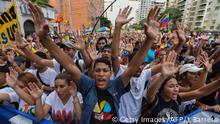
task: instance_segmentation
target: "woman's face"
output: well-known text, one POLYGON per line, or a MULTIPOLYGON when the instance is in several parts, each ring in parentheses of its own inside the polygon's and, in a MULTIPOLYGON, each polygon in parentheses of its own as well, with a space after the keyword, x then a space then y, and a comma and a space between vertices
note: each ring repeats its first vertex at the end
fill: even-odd
POLYGON ((68 93, 69 89, 69 86, 67 82, 63 79, 58 79, 56 80, 55 81, 55 89, 59 97, 60 96, 61 97, 69 95, 69 91, 68 93))
POLYGON ((105 40, 103 39, 104 40, 100 40, 97 44, 99 50, 101 50, 106 44, 105 40))
POLYGON ((177 100, 177 97, 179 93, 179 86, 176 79, 175 78, 171 78, 170 80, 165 83, 167 84, 165 84, 163 89, 162 92, 167 99, 176 100, 177 100))

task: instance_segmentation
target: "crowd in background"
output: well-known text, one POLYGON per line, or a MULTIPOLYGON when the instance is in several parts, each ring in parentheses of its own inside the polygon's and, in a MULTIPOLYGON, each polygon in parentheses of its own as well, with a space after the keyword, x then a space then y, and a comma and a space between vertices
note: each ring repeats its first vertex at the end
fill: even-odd
POLYGON ((190 31, 186 31, 179 22, 176 22, 176 30, 166 32, 160 30, 160 22, 156 19, 161 10, 157 6, 151 9, 145 22, 143 31, 139 32, 135 31, 121 32, 122 26, 128 23, 134 18, 128 18, 132 8, 128 6, 120 10, 115 21, 115 25, 113 34, 107 33, 87 33, 82 30, 68 34, 68 40, 65 38, 67 34, 51 33, 44 19, 42 11, 34 4, 28 3, 34 20, 36 32, 23 38, 19 32, 16 32, 16 47, 0 49, 0 101, 4 104, 34 116, 40 120, 47 119, 60 124, 68 123, 95 124, 128 123, 157 123, 168 122, 188 114, 197 108, 204 110, 212 110, 217 113, 220 112, 220 95, 219 91, 220 83, 220 35, 208 33, 190 31), (149 118, 148 122, 144 121, 139 118, 149 118), (160 120, 157 122, 154 119, 160 120))

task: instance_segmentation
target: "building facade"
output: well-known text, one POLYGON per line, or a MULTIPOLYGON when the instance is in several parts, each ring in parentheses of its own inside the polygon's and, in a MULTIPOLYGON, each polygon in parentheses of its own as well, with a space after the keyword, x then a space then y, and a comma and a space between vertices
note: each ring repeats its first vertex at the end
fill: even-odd
POLYGON ((83 24, 86 28, 91 27, 95 24, 96 20, 96 16, 97 17, 103 12, 104 8, 104 0, 49 0, 49 4, 53 6, 63 17, 63 22, 59 23, 61 30, 61 32, 68 31, 72 32, 82 28, 83 24))
MULTIPOLYGON (((19 21, 22 33, 25 35, 31 34, 31 33, 35 32, 34 24, 33 19, 28 9, 28 5, 27 2, 22 3, 20 0, 16 0, 16 5, 18 16, 19 21)), ((53 8, 47 7, 48 8, 43 8, 41 7, 42 10, 47 21, 49 21, 53 20, 56 16, 56 12, 53 8)), ((2 13, 10 6, 11 2, 12 1, 8 0, 6 1, 0 1, 0 14, 2 13)), ((54 24, 49 25, 51 26, 54 24)), ((56 24, 53 25, 56 26, 56 24)))
MULTIPOLYGON (((130 23, 130 24, 135 23, 138 21, 136 16, 136 12, 139 7, 139 2, 140 4, 139 0, 117 0, 106 12, 104 15, 106 17, 110 20, 113 26, 115 25, 115 20, 118 14, 119 10, 124 8, 124 7, 128 6, 132 7, 132 10, 130 14, 129 19, 130 17, 134 17, 134 18, 130 23)), ((104 6, 106 7, 104 7, 105 9, 115 0, 105 0, 104 6)))
POLYGON ((140 21, 146 18, 147 18, 147 16, 149 12, 150 9, 155 6, 159 6, 161 9, 161 13, 166 7, 166 2, 162 2, 158 0, 141 0, 139 9, 138 9, 137 13, 138 17, 137 15, 138 19, 138 21, 140 21))
POLYGON ((182 19, 182 24, 187 28, 191 30, 193 30, 197 28, 201 28, 205 30, 205 31, 216 32, 220 32, 220 0, 178 0, 177 3, 176 7, 181 10, 182 14, 183 14, 182 19))

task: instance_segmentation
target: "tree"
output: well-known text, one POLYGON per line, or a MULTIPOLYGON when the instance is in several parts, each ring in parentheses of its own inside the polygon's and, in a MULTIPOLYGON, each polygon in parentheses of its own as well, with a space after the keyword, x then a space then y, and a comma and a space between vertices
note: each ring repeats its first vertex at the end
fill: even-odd
POLYGON ((165 17, 165 15, 169 14, 170 20, 174 23, 177 21, 181 21, 182 14, 180 10, 176 8, 169 7, 167 8, 160 14, 159 18, 161 18, 165 17))
POLYGON ((52 7, 52 6, 48 4, 48 0, 31 0, 31 2, 35 3, 40 6, 43 7, 52 7))
POLYGON ((100 18, 99 16, 100 22, 100 26, 103 27, 101 26, 108 27, 110 28, 111 24, 111 23, 112 22, 105 17, 101 16, 100 18))
POLYGON ((200 27, 196 27, 194 30, 198 33, 200 32, 204 32, 204 29, 200 27))

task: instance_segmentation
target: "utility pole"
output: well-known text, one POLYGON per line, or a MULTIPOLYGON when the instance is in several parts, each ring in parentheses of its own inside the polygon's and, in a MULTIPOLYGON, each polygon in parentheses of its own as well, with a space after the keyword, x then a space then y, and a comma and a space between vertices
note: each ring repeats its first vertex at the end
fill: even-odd
POLYGON ((69 0, 69 12, 70 20, 70 24, 71 34, 73 31, 73 22, 72 15, 73 17, 72 12, 72 0, 69 0))

